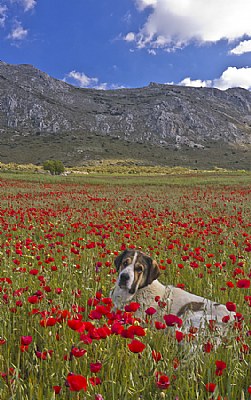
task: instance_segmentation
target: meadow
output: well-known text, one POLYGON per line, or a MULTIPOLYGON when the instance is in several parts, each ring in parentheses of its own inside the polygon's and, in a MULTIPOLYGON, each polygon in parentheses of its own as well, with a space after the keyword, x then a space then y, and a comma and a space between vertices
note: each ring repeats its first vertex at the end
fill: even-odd
MULTIPOLYGON (((90 399, 97 400, 157 400, 161 399, 184 400, 224 399, 233 400, 251 399, 251 291, 250 287, 251 269, 251 193, 250 176, 233 174, 228 176, 198 175, 135 177, 56 177, 1 173, 0 179, 0 400, 12 400, 90 399), (114 310, 109 293, 116 279, 114 260, 124 248, 139 248, 157 261, 161 270, 160 282, 171 284, 222 303, 235 311, 235 322, 228 328, 226 337, 221 338, 211 323, 201 335, 192 328, 189 333, 183 333, 182 326, 170 326, 165 320, 155 322, 151 309, 141 321, 133 316, 138 305, 133 302, 123 310, 114 310)), ((156 308, 165 306, 156 300, 156 308)))

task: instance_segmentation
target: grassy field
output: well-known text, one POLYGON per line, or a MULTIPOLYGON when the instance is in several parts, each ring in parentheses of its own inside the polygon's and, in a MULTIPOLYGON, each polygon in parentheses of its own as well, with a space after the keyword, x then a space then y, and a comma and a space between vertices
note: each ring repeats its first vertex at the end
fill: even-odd
POLYGON ((94 399, 99 400, 158 400, 163 398, 177 400, 215 399, 244 400, 251 398, 251 326, 250 316, 251 298, 250 286, 251 268, 251 196, 250 173, 214 171, 205 173, 182 171, 178 174, 147 174, 101 175, 95 171, 86 175, 73 174, 63 177, 54 177, 36 173, 14 173, 9 171, 0 174, 0 349, 0 400, 94 399), (156 259, 161 270, 161 283, 174 285, 225 304, 231 302, 236 306, 236 318, 223 341, 210 326, 197 338, 193 329, 187 334, 182 333, 182 326, 166 326, 164 320, 157 323, 148 315, 142 321, 135 320, 133 309, 114 311, 108 294, 116 279, 114 259, 125 248, 140 248, 156 259))

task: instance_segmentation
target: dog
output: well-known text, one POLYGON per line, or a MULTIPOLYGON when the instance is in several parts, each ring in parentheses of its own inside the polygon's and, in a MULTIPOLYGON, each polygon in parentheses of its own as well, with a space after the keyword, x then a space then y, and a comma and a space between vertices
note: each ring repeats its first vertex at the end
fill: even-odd
POLYGON ((184 290, 171 285, 165 286, 158 280, 160 272, 157 262, 147 255, 140 251, 134 250, 124 250, 115 260, 115 266, 119 274, 114 288, 110 294, 115 308, 120 309, 131 302, 138 302, 140 306, 139 310, 135 313, 135 317, 145 318, 145 312, 148 308, 153 307, 158 311, 153 315, 154 319, 163 318, 164 314, 173 314, 182 320, 184 330, 188 331, 191 327, 198 328, 204 328, 213 323, 217 327, 222 327, 226 325, 221 319, 226 316, 230 321, 234 321, 234 313, 227 310, 226 306, 197 295, 188 292, 184 290), (159 301, 162 303, 162 307, 157 306, 159 301))

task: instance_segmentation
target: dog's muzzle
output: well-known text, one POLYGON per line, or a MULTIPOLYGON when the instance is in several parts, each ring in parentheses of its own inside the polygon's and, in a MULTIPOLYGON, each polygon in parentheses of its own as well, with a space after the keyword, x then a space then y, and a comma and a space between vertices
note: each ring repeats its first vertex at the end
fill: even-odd
POLYGON ((130 278, 130 277, 128 273, 121 273, 119 279, 119 287, 122 288, 127 288, 127 284, 130 278))

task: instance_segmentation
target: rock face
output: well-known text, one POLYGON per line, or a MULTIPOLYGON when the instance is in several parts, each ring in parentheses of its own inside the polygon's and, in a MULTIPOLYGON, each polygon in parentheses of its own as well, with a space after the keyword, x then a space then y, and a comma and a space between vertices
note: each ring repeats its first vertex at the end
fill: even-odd
POLYGON ((140 143, 169 148, 178 149, 185 147, 202 149, 213 143, 221 142, 236 147, 243 146, 248 148, 251 143, 251 93, 244 89, 236 88, 223 91, 213 88, 197 88, 166 85, 152 83, 147 87, 136 89, 124 89, 105 91, 90 89, 80 89, 53 78, 29 65, 10 65, 0 61, 0 139, 7 134, 20 136, 38 136, 55 135, 59 137, 64 133, 102 136, 116 138, 122 141, 140 143))

